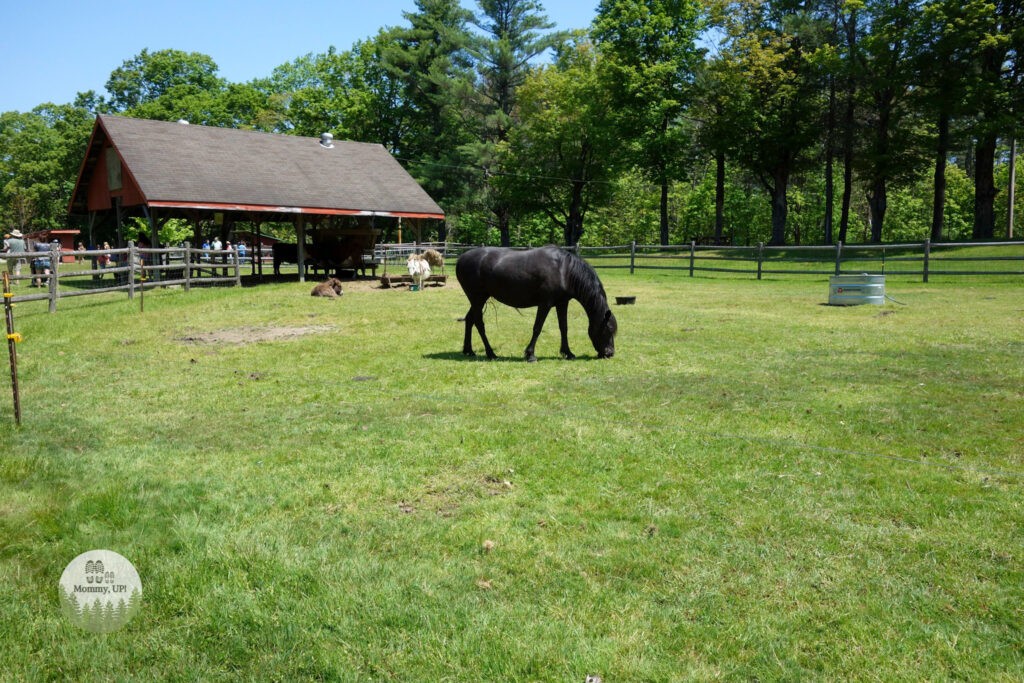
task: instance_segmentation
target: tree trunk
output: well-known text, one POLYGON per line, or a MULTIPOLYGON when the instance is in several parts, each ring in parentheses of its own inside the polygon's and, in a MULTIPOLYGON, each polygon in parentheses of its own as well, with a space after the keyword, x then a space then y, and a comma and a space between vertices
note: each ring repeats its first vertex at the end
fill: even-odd
POLYGON ((994 211, 994 200, 996 193, 994 178, 994 164, 996 145, 996 136, 990 133, 978 139, 975 157, 975 201, 973 239, 991 239, 994 235, 995 220, 994 211))
POLYGON ((725 154, 720 152, 716 154, 716 181, 715 204, 715 224, 714 243, 718 245, 722 244, 724 223, 725 181, 725 154))
POLYGON ((787 164, 774 170, 771 176, 775 187, 771 188, 772 214, 772 234, 768 246, 780 246, 785 244, 785 233, 788 210, 787 197, 787 191, 789 175, 789 166, 787 164))
MULTIPOLYGON (((846 79, 846 105, 843 118, 843 183, 844 183, 838 241, 846 243, 847 239, 852 192, 853 170, 853 143, 855 123, 855 84, 852 76, 846 79)), ((851 12, 845 26, 846 31, 847 47, 851 54, 855 54, 857 38, 857 11, 855 7, 851 12)))
POLYGON ((666 247, 669 243, 669 227, 668 204, 669 187, 667 181, 661 185, 660 210, 660 244, 666 247))
POLYGON ((874 157, 875 174, 868 192, 868 198, 870 213, 871 242, 879 244, 882 240, 884 221, 887 205, 887 179, 891 172, 889 168, 891 162, 889 161, 891 145, 889 136, 891 118, 895 96, 892 91, 884 90, 876 94, 875 100, 878 119, 875 126, 875 138, 872 152, 874 157))
POLYGON ((938 126, 938 139, 935 159, 933 205, 933 211, 930 241, 935 242, 941 241, 944 223, 944 214, 946 195, 946 168, 947 164, 949 127, 950 117, 948 113, 942 112, 939 117, 938 126))
POLYGON ((887 190, 885 178, 877 178, 873 183, 867 197, 869 205, 871 218, 871 242, 879 244, 882 240, 882 231, 885 215, 887 208, 887 190))
POLYGON ((836 95, 834 78, 829 78, 829 102, 825 148, 825 207, 823 233, 823 243, 828 245, 833 243, 834 184, 833 177, 833 159, 834 155, 833 142, 835 123, 836 95))
POLYGON ((854 101, 851 93, 848 100, 844 120, 843 165, 843 189, 840 224, 838 241, 846 243, 849 223, 849 219, 852 195, 853 177, 853 139, 854 117, 854 101))
POLYGON ((566 246, 572 247, 577 245, 583 233, 583 191, 586 183, 580 181, 573 181, 569 209, 565 225, 565 242, 566 246))
MULTIPOLYGON (((661 193, 660 202, 660 244, 666 247, 669 243, 669 227, 668 204, 669 181, 667 164, 663 156, 663 150, 658 152, 657 159, 658 159, 657 168, 659 175, 661 193)), ((661 128, 661 134, 663 141, 667 136, 670 121, 668 115, 662 117, 661 128)))
POLYGON ((510 213, 507 207, 503 205, 499 205, 494 209, 502 247, 507 247, 511 246, 510 231, 510 213))
POLYGON ((1009 165, 1007 215, 1006 240, 1012 240, 1014 233, 1015 204, 1016 194, 1016 165, 1017 153, 1016 138, 1011 138, 1011 147, 1009 165))

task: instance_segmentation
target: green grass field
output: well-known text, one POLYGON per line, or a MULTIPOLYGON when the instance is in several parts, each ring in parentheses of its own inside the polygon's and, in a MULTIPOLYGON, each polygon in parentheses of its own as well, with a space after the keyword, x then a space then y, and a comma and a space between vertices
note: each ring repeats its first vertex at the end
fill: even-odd
POLYGON ((55 316, 39 301, 17 307, 24 426, 15 429, 6 370, 0 395, 0 679, 527 681, 665 681, 703 679, 1020 680, 1024 675, 1024 282, 895 282, 888 293, 906 306, 827 307, 827 279, 691 278, 670 272, 600 271, 609 295, 636 295, 636 306, 614 306, 620 328, 614 359, 596 360, 579 305, 570 307, 570 342, 578 360, 560 361, 554 315, 537 345, 538 364, 521 361, 534 313, 489 307, 485 322, 500 360, 465 359, 460 353, 466 304, 458 285, 424 291, 352 289, 340 301, 313 299, 301 283, 146 293, 144 314, 123 293, 61 300, 55 316), (143 583, 143 610, 126 628, 106 636, 78 630, 60 612, 57 581, 73 557, 96 547, 114 550, 134 562, 143 583))

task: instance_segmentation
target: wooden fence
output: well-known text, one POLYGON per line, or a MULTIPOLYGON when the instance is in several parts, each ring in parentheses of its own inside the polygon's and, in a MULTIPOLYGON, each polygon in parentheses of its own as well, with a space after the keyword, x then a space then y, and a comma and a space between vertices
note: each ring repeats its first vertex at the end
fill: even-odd
POLYGON ((933 243, 928 240, 920 243, 890 244, 865 244, 821 246, 766 246, 762 243, 748 247, 690 245, 627 245, 612 247, 579 247, 577 251, 597 268, 629 269, 631 274, 640 269, 687 271, 691 277, 697 272, 749 274, 759 279, 768 274, 805 275, 876 274, 914 276, 928 282, 931 276, 1024 275, 1024 242, 933 243))
MULTIPOLYGON (((637 245, 576 247, 572 249, 597 268, 626 269, 632 274, 639 270, 663 270, 686 271, 691 278, 697 272, 713 273, 748 274, 760 279, 766 275, 832 275, 865 273, 919 277, 926 283, 933 276, 968 276, 981 275, 1024 276, 1024 241, 1000 242, 936 243, 926 240, 919 243, 887 244, 838 244, 825 246, 767 246, 760 242, 757 246, 711 246, 692 243, 685 245, 637 245)), ((453 262, 460 254, 479 245, 449 244, 401 244, 403 258, 408 251, 421 251, 429 246, 440 251, 453 262)))
POLYGON ((225 283, 241 284, 239 256, 236 250, 216 250, 192 248, 187 241, 182 247, 162 248, 142 248, 129 241, 127 248, 83 251, 60 251, 54 243, 47 252, 40 251, 2 254, 2 258, 9 261, 17 259, 23 260, 21 276, 10 276, 12 281, 31 281, 47 291, 17 295, 10 298, 14 303, 48 299, 50 312, 55 312, 60 298, 122 291, 126 291, 129 298, 134 298, 135 293, 155 287, 182 286, 187 293, 192 286, 225 283), (62 256, 71 256, 88 259, 93 267, 83 270, 60 270, 62 256), (26 273, 34 262, 49 273, 26 273), (110 256, 114 265, 103 267, 97 262, 110 256), (113 275, 113 285, 108 285, 107 275, 113 275))

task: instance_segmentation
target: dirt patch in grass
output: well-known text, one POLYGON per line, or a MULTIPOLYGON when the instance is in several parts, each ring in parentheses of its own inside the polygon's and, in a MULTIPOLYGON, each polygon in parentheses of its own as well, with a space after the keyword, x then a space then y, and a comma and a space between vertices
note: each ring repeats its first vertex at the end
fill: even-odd
POLYGON ((333 328, 329 326, 321 325, 319 326, 289 326, 267 327, 237 327, 190 334, 177 339, 186 343, 200 343, 245 344, 266 341, 282 341, 325 332, 333 328))

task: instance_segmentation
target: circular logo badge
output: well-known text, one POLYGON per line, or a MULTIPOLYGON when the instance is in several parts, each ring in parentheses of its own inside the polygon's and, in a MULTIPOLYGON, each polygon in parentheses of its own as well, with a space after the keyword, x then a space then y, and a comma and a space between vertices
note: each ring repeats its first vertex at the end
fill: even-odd
POLYGON ((129 622, 141 608, 142 588, 138 573, 130 561, 117 553, 109 550, 91 550, 76 557, 67 566, 60 577, 59 590, 63 613, 77 626, 93 633, 108 633, 118 630, 129 622))

